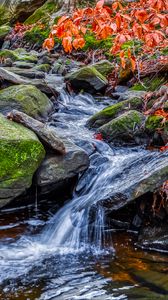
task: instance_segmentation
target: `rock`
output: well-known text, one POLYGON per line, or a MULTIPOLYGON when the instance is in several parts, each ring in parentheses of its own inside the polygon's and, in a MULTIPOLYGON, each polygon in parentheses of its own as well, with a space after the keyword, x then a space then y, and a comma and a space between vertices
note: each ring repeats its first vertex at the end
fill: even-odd
POLYGON ((49 64, 42 64, 35 66, 35 68, 33 69, 47 73, 50 71, 51 67, 49 64))
POLYGON ((32 63, 37 63, 38 60, 37 53, 33 51, 34 52, 28 52, 24 49, 23 48, 19 48, 15 50, 11 50, 5 49, 0 51, 0 58, 8 58, 12 59, 13 63, 15 61, 20 61, 32 63))
POLYGON ((0 112, 4 114, 10 113, 9 112, 13 109, 17 109, 37 119, 47 118, 48 113, 52 112, 51 111, 53 106, 51 101, 48 98, 48 97, 35 87, 31 85, 15 85, 17 86, 12 86, 7 88, 0 91, 0 112))
POLYGON ((61 64, 62 63, 55 62, 52 69, 52 74, 65 75, 66 71, 66 69, 65 65, 61 64))
POLYGON ((9 69, 0 67, 0 74, 1 80, 4 80, 12 83, 15 84, 33 85, 39 89, 43 92, 47 93, 48 94, 52 94, 51 88, 48 85, 44 79, 32 79, 32 80, 25 77, 21 76, 7 70, 9 69))
POLYGON ((140 98, 131 98, 131 99, 109 106, 101 111, 97 113, 90 118, 87 123, 88 126, 93 128, 97 128, 103 125, 113 119, 117 117, 123 113, 131 109, 136 110, 142 110, 142 99, 140 98))
POLYGON ((142 137, 143 130, 142 127, 145 117, 139 112, 134 110, 130 110, 130 111, 124 113, 118 117, 107 123, 99 128, 99 132, 102 134, 103 138, 104 138, 116 144, 124 143, 128 143, 139 144, 140 142, 139 138, 142 137))
POLYGON ((3 24, 10 21, 11 22, 18 20, 23 22, 26 18, 28 16, 32 13, 46 1, 44 0, 11 0, 9 1, 5 0, 1 0, 0 16, 2 13, 3 18, 1 21, 2 25, 3 24))
POLYGON ((89 160, 88 156, 85 151, 84 151, 69 140, 65 139, 66 138, 61 137, 65 145, 66 149, 66 154, 62 156, 54 155, 48 155, 43 162, 37 173, 36 178, 36 182, 40 190, 41 194, 49 193, 54 190, 54 191, 58 189, 63 188, 67 182, 83 171, 88 168, 89 164, 89 160))
POLYGON ((108 83, 108 82, 104 76, 97 71, 94 67, 90 66, 86 66, 86 67, 81 68, 77 71, 75 71, 66 75, 65 78, 66 80, 70 81, 71 84, 73 88, 78 90, 83 89, 87 91, 88 92, 93 93, 104 90, 108 83))
POLYGON ((36 65, 34 63, 22 61, 15 61, 13 64, 14 67, 24 69, 30 69, 34 67, 36 65))
POLYGON ((34 133, 20 125, 8 120, 2 115, 0 113, 0 171, 0 207, 4 206, 23 193, 31 186, 33 174, 37 169, 46 154, 42 145, 34 133))
POLYGON ((45 74, 44 73, 39 71, 35 69, 26 69, 14 67, 7 67, 6 70, 10 72, 12 72, 18 75, 26 77, 32 79, 36 79, 34 78, 40 79, 45 78, 45 74))
POLYGON ((114 65, 107 60, 102 60, 98 62, 91 65, 93 67, 100 73, 104 76, 106 77, 107 76, 114 70, 114 65))
POLYGON ((64 144, 56 133, 54 128, 47 125, 41 122, 36 120, 24 113, 20 112, 16 110, 12 110, 9 115, 8 113, 8 118, 13 120, 16 122, 20 123, 29 129, 36 133, 40 140, 46 147, 51 149, 62 154, 65 154, 65 146, 64 144))
POLYGON ((167 75, 163 74, 164 75, 153 76, 153 73, 151 77, 149 76, 142 79, 141 78, 141 83, 135 83, 133 87, 129 90, 138 91, 156 91, 158 89, 167 82, 167 75))
POLYGON ((163 152, 153 151, 147 151, 142 149, 137 152, 136 156, 133 152, 131 156, 127 155, 127 159, 125 160, 123 165, 120 169, 116 169, 116 173, 110 177, 105 179, 111 182, 111 189, 109 189, 107 194, 101 200, 96 203, 97 206, 100 205, 106 209, 107 213, 118 210, 123 207, 125 207, 136 199, 145 194, 156 190, 167 180, 168 168, 168 151, 163 152))
POLYGON ((2 25, 4 26, 0 26, 0 42, 4 40, 4 39, 8 34, 11 30, 11 27, 7 25, 2 25))
POLYGON ((154 145, 162 146, 168 143, 168 121, 163 119, 165 118, 161 116, 157 116, 151 115, 153 116, 148 116, 145 123, 145 130, 150 137, 153 144, 154 145))
POLYGON ((168 252, 168 226, 167 224, 163 224, 159 223, 161 224, 157 224, 157 226, 147 226, 141 230, 141 232, 138 238, 138 246, 140 246, 142 248, 149 250, 161 251, 168 252))

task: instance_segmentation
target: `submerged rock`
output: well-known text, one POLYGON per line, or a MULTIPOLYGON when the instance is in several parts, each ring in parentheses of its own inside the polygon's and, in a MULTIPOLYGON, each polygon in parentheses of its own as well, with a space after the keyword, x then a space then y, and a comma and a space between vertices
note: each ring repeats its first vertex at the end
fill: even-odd
POLYGON ((89 158, 85 151, 84 151, 73 143, 65 138, 61 137, 65 145, 66 149, 66 153, 62 156, 58 155, 48 154, 39 169, 36 176, 36 182, 41 194, 49 193, 55 191, 59 189, 63 189, 67 182, 73 178, 80 173, 87 169, 89 165, 89 158))
POLYGON ((17 109, 28 114, 29 115, 35 118, 40 119, 47 117, 48 113, 50 113, 52 109, 52 103, 48 98, 48 97, 35 87, 31 85, 15 85, 17 86, 12 86, 7 88, 0 91, 0 112, 4 114, 6 114, 9 112, 13 109, 17 109))
POLYGON ((20 125, 8 120, 2 115, 0 113, 0 207, 4 206, 23 193, 31 186, 33 174, 37 169, 46 154, 42 145, 35 134, 29 130, 20 125))
POLYGON ((118 117, 102 126, 99 128, 99 132, 102 134, 103 138, 104 138, 111 142, 119 144, 122 143, 126 143, 126 144, 130 143, 139 144, 140 140, 139 139, 140 135, 142 137, 143 130, 142 126, 145 119, 145 118, 142 113, 139 112, 134 110, 130 110, 130 111, 124 113, 118 117))
POLYGON ((92 66, 88 66, 81 68, 78 70, 66 75, 65 78, 66 80, 70 81, 71 84, 74 89, 78 90, 83 89, 87 91, 88 92, 93 93, 104 90, 108 83, 107 79, 92 66))

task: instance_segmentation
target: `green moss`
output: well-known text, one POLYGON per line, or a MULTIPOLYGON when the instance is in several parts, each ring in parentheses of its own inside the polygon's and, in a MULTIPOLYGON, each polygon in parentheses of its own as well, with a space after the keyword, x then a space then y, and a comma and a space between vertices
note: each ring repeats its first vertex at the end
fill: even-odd
POLYGON ((88 122, 89 127, 98 127, 106 123, 115 118, 120 114, 131 109, 140 110, 142 109, 142 99, 138 98, 131 98, 133 99, 126 100, 113 105, 108 107, 97 113, 90 118, 88 122))
POLYGON ((43 26, 45 27, 36 26, 34 27, 30 30, 25 33, 24 40, 29 43, 31 44, 35 44, 39 46, 42 46, 43 43, 46 38, 48 38, 50 31, 50 29, 48 25, 43 26))
POLYGON ((106 78, 100 73, 92 66, 87 66, 85 67, 79 69, 79 70, 69 74, 66 77, 66 79, 68 79, 72 80, 77 78, 78 79, 82 81, 83 80, 89 81, 90 78, 97 77, 101 79, 102 81, 106 81, 106 78))
POLYGON ((142 84, 140 83, 136 83, 131 89, 131 90, 140 91, 140 90, 147 91, 154 91, 158 89, 159 87, 167 82, 166 76, 163 76, 154 78, 147 77, 142 80, 142 84))
POLYGON ((33 174, 41 162, 44 157, 45 153, 44 149, 42 145, 39 141, 35 134, 21 125, 13 122, 6 119, 0 114, 0 129, 1 127, 0 138, 0 190, 4 188, 12 188, 13 184, 15 189, 16 188, 26 183, 26 186, 30 186, 33 174))
POLYGON ((0 58, 9 58, 13 61, 18 61, 16 60, 23 61, 32 62, 36 63, 37 61, 37 56, 35 55, 30 54, 23 49, 21 48, 22 49, 10 50, 6 50, 8 49, 2 50, 0 52, 0 58))
POLYGON ((35 87, 30 85, 17 85, 6 88, 0 91, 0 110, 3 114, 10 111, 14 108, 22 111, 33 117, 38 119, 46 116, 49 111, 51 111, 52 105, 51 101, 47 98, 48 97, 35 87))
POLYGON ((103 137, 109 140, 110 141, 114 141, 115 139, 124 140, 122 141, 133 139, 134 131, 138 124, 140 126, 142 123, 144 117, 143 116, 140 112, 132 110, 124 113, 113 120, 107 123, 99 128, 99 132, 102 133, 103 137))
POLYGON ((2 25, 4 26, 0 26, 0 39, 2 39, 10 32, 11 28, 11 27, 7 25, 2 25))
POLYGON ((1 5, 0 6, 0 26, 4 24, 8 23, 8 22, 10 19, 10 15, 8 11, 5 6, 1 5))
POLYGON ((39 71, 45 72, 49 72, 51 68, 52 67, 48 64, 43 64, 35 66, 35 69, 39 71))
MULTIPOLYGON (((121 49, 124 50, 132 49, 130 50, 134 51, 135 54, 139 54, 140 52, 141 50, 142 52, 142 42, 138 40, 129 40, 131 41, 126 41, 126 42, 122 44, 121 49)), ((127 58, 127 52, 125 51, 125 54, 127 58)))
MULTIPOLYGON (((156 129, 160 128, 164 128, 164 127, 166 124, 162 124, 163 118, 162 116, 149 116, 146 121, 145 126, 146 130, 147 130, 152 133, 153 133, 157 130, 156 129)), ((167 123, 168 126, 168 122, 166 122, 167 123)))
POLYGON ((37 9, 25 22, 25 24, 34 24, 40 21, 40 23, 45 24, 49 22, 50 18, 52 13, 56 12, 58 10, 58 6, 57 6, 55 1, 49 0, 44 4, 44 5, 37 9))
POLYGON ((113 37, 109 37, 105 39, 100 40, 96 39, 95 35, 90 33, 86 33, 84 38, 85 38, 86 43, 83 49, 85 51, 89 49, 104 49, 104 51, 108 51, 112 46, 113 37))

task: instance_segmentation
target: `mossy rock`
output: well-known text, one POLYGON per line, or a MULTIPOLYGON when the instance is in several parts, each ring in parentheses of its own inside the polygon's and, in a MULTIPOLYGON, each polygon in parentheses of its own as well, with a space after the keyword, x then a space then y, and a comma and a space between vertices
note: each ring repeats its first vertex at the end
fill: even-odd
POLYGON ((68 74, 65 77, 66 80, 70 81, 70 82, 73 87, 73 88, 78 90, 82 89, 88 92, 93 93, 104 90, 108 83, 107 79, 92 66, 85 66, 87 67, 83 67, 78 70, 68 74))
POLYGON ((142 130, 141 128, 145 118, 144 118, 143 114, 137 111, 133 110, 126 112, 121 115, 113 120, 107 123, 99 128, 99 132, 102 134, 103 138, 107 139, 110 142, 112 142, 116 144, 125 143, 135 143, 135 144, 139 143, 138 139, 137 138, 142 135, 142 130))
POLYGON ((107 60, 102 60, 92 65, 96 70, 104 76, 106 77, 107 76, 114 70, 114 65, 110 62, 107 60))
POLYGON ((7 120, 4 116, 0 114, 0 171, 0 208, 4 206, 23 193, 30 187, 32 183, 32 179, 33 175, 39 166, 43 159, 45 155, 45 151, 43 146, 40 142, 35 134, 31 131, 21 125, 11 121, 7 120))
POLYGON ((148 116, 145 123, 145 130, 149 135, 152 139, 152 144, 156 145, 160 145, 167 144, 168 142, 168 121, 164 121, 164 118, 161 116, 156 116, 152 115, 154 116, 148 116))
POLYGON ((36 70, 48 73, 50 71, 51 67, 49 64, 41 64, 34 67, 35 70, 36 68, 36 70))
POLYGON ((57 6, 56 1, 50 0, 48 0, 29 17, 24 23, 27 24, 34 24, 38 22, 39 21, 43 24, 49 23, 51 15, 52 14, 58 10, 58 4, 57 6))
POLYGON ((140 98, 135 98, 137 97, 127 100, 123 101, 108 107, 97 113, 91 117, 88 121, 87 125, 90 127, 97 128, 103 125, 113 119, 117 117, 121 114, 131 109, 132 110, 140 110, 141 112, 142 106, 142 99, 140 98))
POLYGON ((10 20, 10 14, 7 8, 1 4, 0 7, 0 26, 5 24, 9 22, 8 21, 10 20))
POLYGON ((153 78, 148 77, 144 78, 143 80, 142 78, 142 83, 136 83, 131 89, 131 90, 138 91, 154 91, 158 89, 167 82, 167 76, 160 76, 158 77, 153 78))
POLYGON ((37 63, 38 59, 36 55, 31 53, 26 52, 26 50, 21 48, 19 48, 15 50, 9 50, 5 49, 0 51, 0 58, 9 58, 13 61, 21 61, 33 63, 37 63))
POLYGON ((21 111, 31 116, 36 119, 41 119, 47 117, 48 113, 52 110, 52 103, 45 94, 44 94, 38 89, 34 86, 30 85, 16 85, 7 88, 0 91, 0 112, 4 114, 6 114, 12 110, 12 109, 16 109, 21 111))
POLYGON ((2 25, 4 26, 0 26, 0 41, 2 41, 11 30, 11 27, 8 25, 2 25))

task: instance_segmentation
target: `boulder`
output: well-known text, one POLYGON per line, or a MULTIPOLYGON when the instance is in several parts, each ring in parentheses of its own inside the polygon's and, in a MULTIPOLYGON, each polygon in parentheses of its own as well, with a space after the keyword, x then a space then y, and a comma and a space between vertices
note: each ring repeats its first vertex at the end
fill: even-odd
POLYGON ((4 206, 23 193, 30 187, 32 183, 32 179, 33 175, 39 166, 45 155, 44 149, 42 145, 35 134, 23 126, 11 121, 7 120, 4 116, 0 114, 0 171, 0 207, 4 206))
POLYGON ((142 99, 140 98, 135 98, 137 97, 124 101, 120 102, 116 104, 109 106, 101 111, 97 113, 90 118, 87 123, 88 126, 93 128, 97 128, 103 125, 113 119, 117 117, 123 113, 131 109, 136 110, 142 110, 142 99))
POLYGON ((47 117, 48 113, 50 113, 52 109, 52 103, 48 98, 48 97, 35 87, 31 85, 15 85, 17 86, 12 86, 7 88, 0 91, 0 112, 4 114, 6 114, 12 110, 13 109, 17 109, 37 119, 41 119, 47 117))
POLYGON ((28 15, 29 16, 32 13, 46 1, 44 0, 9 0, 11 1, 5 0, 1 0, 0 7, 0 15, 4 16, 4 17, 1 21, 2 25, 3 24, 9 21, 12 22, 16 21, 17 20, 24 21, 28 15))
POLYGON ((37 63, 38 60, 37 56, 38 56, 36 52, 32 51, 33 52, 28 52, 24 49, 23 48, 19 48, 15 50, 11 50, 5 49, 0 51, 0 58, 7 59, 5 58, 10 58, 13 62, 16 61, 18 61, 30 63, 37 63))
POLYGON ((18 75, 26 77, 32 79, 40 79, 45 78, 45 76, 44 72, 41 72, 35 69, 33 69, 27 68, 29 69, 23 68, 11 67, 7 67, 6 70, 10 72, 12 72, 18 75))
POLYGON ((65 79, 69 81, 74 89, 78 90, 83 89, 88 92, 93 93, 97 92, 102 91, 104 90, 108 83, 107 79, 92 66, 85 66, 87 67, 83 67, 78 70, 68 74, 65 77, 65 79))
POLYGON ((63 141, 66 148, 66 154, 61 156, 59 155, 48 154, 39 169, 36 176, 36 183, 39 188, 40 194, 44 194, 48 193, 62 189, 66 186, 67 182, 74 178, 80 173, 87 169, 89 165, 89 158, 85 151, 84 151, 79 147, 69 140, 65 138, 61 137, 63 141))
POLYGON ((139 112, 134 110, 130 110, 130 111, 124 113, 118 117, 107 123, 99 128, 99 132, 102 134, 103 138, 107 139, 107 140, 116 144, 126 143, 140 144, 141 139, 139 137, 143 138, 143 131, 142 126, 145 119, 145 118, 142 113, 139 112))

